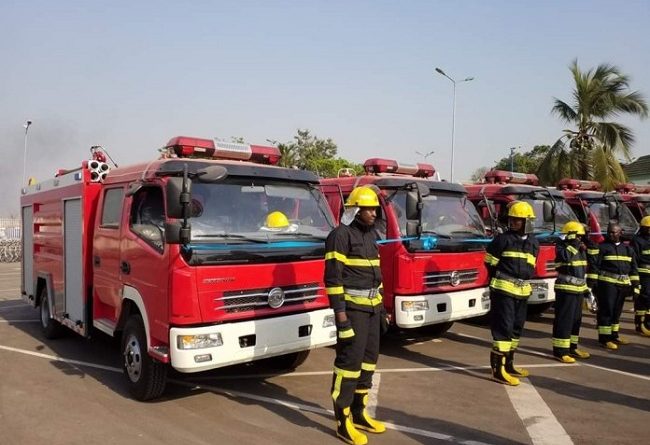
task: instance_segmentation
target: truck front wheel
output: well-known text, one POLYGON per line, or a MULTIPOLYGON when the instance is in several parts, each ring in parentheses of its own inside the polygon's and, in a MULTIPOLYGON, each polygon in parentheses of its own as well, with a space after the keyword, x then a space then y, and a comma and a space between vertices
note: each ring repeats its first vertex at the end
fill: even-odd
POLYGON ((133 315, 127 322, 123 332, 122 339, 123 370, 129 386, 129 390, 135 399, 142 401, 152 400, 163 394, 166 384, 167 366, 152 359, 147 352, 147 346, 146 335, 143 322, 140 315, 133 315))
POLYGON ((299 366, 304 363, 310 354, 310 350, 306 350, 302 351, 296 352, 268 358, 260 360, 257 365, 263 369, 268 369, 274 371, 292 371, 299 366))
POLYGON ((44 287, 40 294, 40 318, 42 331, 46 339, 54 339, 60 337, 63 332, 63 326, 55 319, 51 318, 49 301, 47 295, 47 291, 44 287))

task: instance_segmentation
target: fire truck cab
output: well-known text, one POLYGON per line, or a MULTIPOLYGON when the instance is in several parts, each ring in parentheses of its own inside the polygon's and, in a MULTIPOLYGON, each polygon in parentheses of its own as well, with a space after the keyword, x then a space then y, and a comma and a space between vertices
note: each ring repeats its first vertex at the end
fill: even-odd
POLYGON ((163 393, 168 366, 187 374, 266 358, 267 365, 292 368, 305 360, 310 349, 335 343, 336 330, 323 283, 324 240, 334 226, 331 212, 318 186, 318 178, 310 172, 276 167, 280 154, 276 147, 226 143, 216 140, 177 136, 168 142, 160 158, 141 164, 109 169, 101 151, 74 171, 60 171, 55 178, 22 189, 23 259, 22 295, 31 305, 40 307, 41 321, 46 336, 53 339, 64 326, 87 338, 96 330, 121 339, 124 372, 131 392, 138 400, 154 399, 163 393))
POLYGON ((624 205, 630 210, 635 218, 639 222, 644 216, 650 216, 650 185, 642 185, 631 183, 619 184, 615 189, 624 205))
POLYGON ((412 328, 428 326, 431 333, 441 335, 457 320, 483 315, 489 311, 489 297, 487 293, 487 273, 483 265, 485 238, 484 226, 473 205, 467 199, 466 192, 462 185, 431 180, 435 169, 429 164, 405 165, 392 160, 373 158, 364 162, 365 175, 359 176, 350 175, 320 180, 322 188, 337 220, 341 217, 345 199, 356 186, 371 185, 378 193, 380 205, 375 225, 378 232, 384 291, 384 302, 392 324, 400 328, 412 328))
POLYGON ((630 210, 623 202, 627 199, 624 195, 614 192, 604 193, 599 182, 564 178, 559 182, 557 187, 561 192, 578 217, 579 221, 589 226, 590 239, 598 244, 603 240, 609 223, 614 220, 619 223, 623 231, 623 239, 629 241, 639 228, 639 224, 630 210))
POLYGON ((530 313, 539 313, 547 309, 555 299, 554 288, 554 281, 557 276, 555 258, 555 245, 563 225, 569 221, 578 219, 559 191, 538 186, 537 175, 497 170, 491 170, 486 173, 484 183, 466 185, 470 199, 475 205, 493 235, 508 229, 508 207, 514 201, 526 201, 532 206, 536 215, 534 233, 540 244, 540 249, 536 264, 536 278, 530 282, 534 292, 528 301, 530 313))

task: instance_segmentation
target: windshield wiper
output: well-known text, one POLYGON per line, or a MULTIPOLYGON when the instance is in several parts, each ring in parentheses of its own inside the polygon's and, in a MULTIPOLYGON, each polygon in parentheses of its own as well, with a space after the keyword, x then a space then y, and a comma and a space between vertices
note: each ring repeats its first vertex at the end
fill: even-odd
POLYGON ((305 232, 283 232, 279 233, 272 233, 273 236, 292 237, 306 237, 313 238, 321 240, 326 240, 327 236, 322 235, 318 235, 305 232))
POLYGON ((258 243, 267 243, 270 241, 267 239, 263 239, 251 237, 246 235, 238 234, 231 234, 224 233, 220 234, 209 234, 195 235, 194 238, 215 238, 232 239, 236 239, 258 243))
POLYGON ((422 234, 429 234, 437 236, 437 237, 451 239, 451 235, 443 234, 441 234, 435 231, 431 230, 424 230, 423 229, 422 234))

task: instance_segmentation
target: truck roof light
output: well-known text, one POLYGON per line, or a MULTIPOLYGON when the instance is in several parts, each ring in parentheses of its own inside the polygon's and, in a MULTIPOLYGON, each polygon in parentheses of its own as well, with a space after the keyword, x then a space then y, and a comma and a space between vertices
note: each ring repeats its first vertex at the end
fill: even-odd
POLYGON ((601 184, 596 181, 581 180, 569 178, 564 178, 559 181, 557 188, 560 190, 570 190, 593 191, 602 191, 601 184))
POLYGON ((173 138, 167 143, 166 148, 173 151, 179 157, 185 157, 240 160, 254 162, 254 163, 275 165, 280 161, 281 153, 277 147, 269 146, 253 145, 215 140, 194 138, 192 137, 179 136, 173 138))
POLYGON ((491 170, 485 173, 485 179, 486 183, 495 184, 521 184, 537 186, 539 183, 538 177, 534 174, 529 174, 499 170, 491 170))
POLYGON ((433 165, 424 163, 410 164, 399 163, 394 160, 379 158, 369 158, 364 163, 364 170, 369 174, 390 173, 402 175, 406 175, 425 178, 433 176, 435 172, 433 165))

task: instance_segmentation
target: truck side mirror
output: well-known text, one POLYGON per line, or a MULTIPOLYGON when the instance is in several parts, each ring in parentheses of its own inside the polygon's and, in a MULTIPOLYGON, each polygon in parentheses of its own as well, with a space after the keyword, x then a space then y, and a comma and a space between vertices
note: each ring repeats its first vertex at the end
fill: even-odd
POLYGON ((191 182, 187 180, 187 185, 188 193, 183 193, 183 177, 169 177, 166 186, 166 197, 167 217, 172 218, 179 219, 183 217, 183 198, 186 198, 186 204, 188 205, 190 201, 191 182))
POLYGON ((608 202, 608 214, 610 219, 618 219, 618 206, 616 202, 612 201, 608 202))
POLYGON ((553 222, 555 218, 555 214, 552 202, 548 201, 544 200, 546 201, 543 201, 543 221, 546 222, 553 222))
POLYGON ((413 190, 409 190, 406 195, 406 220, 420 220, 423 206, 421 196, 418 191, 418 189, 413 190))
POLYGON ((185 245, 190 243, 191 239, 191 227, 183 228, 182 221, 173 221, 171 222, 165 222, 165 242, 168 244, 181 244, 185 245))
POLYGON ((412 237, 419 238, 421 235, 422 231, 422 227, 419 221, 420 220, 408 220, 406 223, 406 233, 407 237, 412 237))

